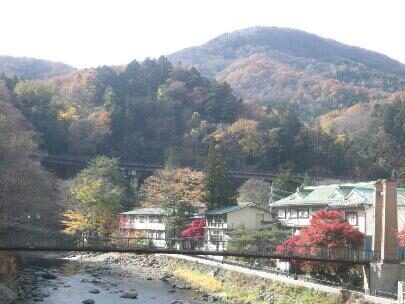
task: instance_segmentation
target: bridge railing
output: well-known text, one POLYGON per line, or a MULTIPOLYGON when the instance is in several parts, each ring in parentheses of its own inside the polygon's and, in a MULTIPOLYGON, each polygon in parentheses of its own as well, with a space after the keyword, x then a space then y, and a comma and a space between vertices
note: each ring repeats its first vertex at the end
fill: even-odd
POLYGON ((0 248, 4 249, 11 248, 23 249, 64 250, 68 251, 72 250, 129 251, 162 252, 174 253, 217 254, 257 257, 263 257, 293 260, 294 259, 305 260, 336 261, 358 263, 364 263, 377 261, 381 258, 378 252, 369 251, 347 248, 335 248, 308 246, 279 245, 272 243, 260 241, 214 240, 209 240, 190 238, 171 238, 163 239, 141 238, 109 237, 94 237, 74 236, 62 234, 49 235, 45 235, 25 233, 9 233, 6 238, 0 238, 0 248))

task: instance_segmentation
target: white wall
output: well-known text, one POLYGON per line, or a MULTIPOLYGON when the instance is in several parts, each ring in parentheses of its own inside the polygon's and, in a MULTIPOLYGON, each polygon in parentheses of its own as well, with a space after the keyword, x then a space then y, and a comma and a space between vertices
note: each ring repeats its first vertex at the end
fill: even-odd
POLYGON ((130 219, 128 220, 127 221, 125 225, 121 225, 120 229, 121 228, 125 229, 144 230, 165 230, 165 225, 164 221, 162 217, 160 217, 162 222, 160 223, 156 222, 156 220, 157 216, 152 215, 138 216, 140 215, 135 216, 131 215, 126 217, 130 219))
POLYGON ((398 209, 398 230, 403 230, 401 229, 405 227, 405 206, 399 206, 398 209))

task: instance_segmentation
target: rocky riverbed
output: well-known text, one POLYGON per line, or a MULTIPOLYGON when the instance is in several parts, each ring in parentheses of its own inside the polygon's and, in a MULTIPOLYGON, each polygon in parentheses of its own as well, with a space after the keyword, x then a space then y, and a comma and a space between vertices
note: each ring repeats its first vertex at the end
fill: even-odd
POLYGON ((5 284, 0 286, 0 304, 31 304, 39 302, 46 304, 124 304, 128 303, 157 304, 194 304, 211 302, 233 304, 240 304, 305 303, 340 304, 367 303, 361 296, 348 293, 336 294, 330 294, 302 287, 293 286, 250 274, 227 270, 220 266, 208 265, 161 255, 144 255, 109 253, 105 254, 92 254, 84 253, 80 255, 50 256, 43 253, 40 255, 26 254, 16 263, 20 267, 0 267, 0 281, 5 284), (1 269, 8 269, 12 272, 7 276, 1 276, 1 269))
MULTIPOLYGON (((88 262, 99 263, 91 271, 93 275, 103 276, 104 274, 118 276, 124 278, 134 278, 134 277, 150 281, 158 280, 167 283, 172 289, 168 292, 176 292, 176 290, 190 290, 192 289, 191 285, 178 281, 172 273, 172 267, 168 267, 169 265, 173 266, 173 258, 162 255, 148 255, 122 254, 116 254, 112 253, 106 254, 90 254, 84 253, 80 255, 73 255, 66 257, 69 259, 80 260, 88 262)), ((199 291, 194 289, 195 295, 192 300, 206 302, 216 302, 220 303, 220 298, 214 295, 199 291)), ((179 301, 173 303, 184 303, 179 301)))
POLYGON ((187 303, 194 304, 209 300, 208 296, 195 292, 190 286, 177 283, 171 274, 164 272, 165 261, 164 257, 108 254, 86 254, 79 256, 68 255, 64 260, 59 257, 31 257, 15 272, 1 277, 5 284, 0 286, 0 304, 8 304, 13 303, 24 304, 41 302, 45 304, 62 304, 79 303, 90 304, 95 303, 99 304, 122 303, 164 303, 176 304, 187 303))

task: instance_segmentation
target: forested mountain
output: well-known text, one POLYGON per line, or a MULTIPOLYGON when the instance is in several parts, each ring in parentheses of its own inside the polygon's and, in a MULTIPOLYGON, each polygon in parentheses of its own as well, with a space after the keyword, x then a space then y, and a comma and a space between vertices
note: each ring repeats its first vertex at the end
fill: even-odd
POLYGON ((95 69, 81 70, 45 81, 39 80, 5 81, 13 101, 40 135, 40 147, 51 154, 67 153, 91 156, 103 154, 128 160, 163 163, 170 153, 174 151, 183 165, 202 167, 207 154, 209 143, 213 142, 218 150, 222 152, 230 167, 237 168, 269 170, 288 169, 302 172, 306 170, 319 174, 341 174, 350 172, 350 157, 345 157, 346 139, 337 139, 335 134, 320 133, 316 128, 309 127, 301 122, 292 108, 286 105, 271 106, 266 108, 253 104, 248 104, 237 98, 228 84, 203 77, 195 68, 174 67, 164 56, 158 59, 130 62, 122 72, 106 66, 95 69))
POLYGON ((46 60, 42 60, 33 58, 22 57, 0 56, 0 75, 3 73, 9 77, 13 77, 15 76, 26 79, 44 79, 53 77, 58 75, 62 75, 74 70, 74 68, 66 64, 58 62, 54 62, 46 60))
POLYGON ((72 154, 89 156, 106 155, 129 160, 163 164, 169 154, 176 154, 182 165, 202 167, 211 142, 223 154, 229 166, 236 169, 283 170, 322 175, 347 175, 365 178, 378 178, 390 176, 392 169, 405 172, 405 160, 403 155, 405 127, 404 107, 405 69, 403 65, 383 55, 345 45, 296 30, 272 28, 254 28, 221 36, 200 47, 184 50, 170 56, 174 62, 183 61, 174 65, 165 57, 139 62, 135 60, 120 68, 104 66, 93 69, 75 70, 46 80, 38 79, 26 80, 16 77, 1 76, 10 97, 9 102, 21 112, 39 136, 39 147, 50 154, 72 154))
POLYGON ((343 108, 397 91, 405 89, 405 65, 384 55, 356 47, 348 46, 335 41, 297 30, 271 27, 255 27, 222 35, 200 46, 186 49, 167 56, 174 63, 181 63, 186 66, 196 66, 204 75, 228 82, 238 95, 247 101, 265 104, 291 103, 299 110, 301 117, 311 119, 330 110, 343 108))
POLYGON ((32 129, 32 127, 25 117, 14 106, 11 99, 10 93, 0 80, 0 226, 6 221, 14 222, 18 219, 22 219, 26 222, 40 223, 44 226, 57 224, 58 218, 57 218, 60 205, 56 181, 53 176, 44 170, 41 166, 39 161, 32 158, 32 156, 41 153, 38 149, 38 136, 32 129))

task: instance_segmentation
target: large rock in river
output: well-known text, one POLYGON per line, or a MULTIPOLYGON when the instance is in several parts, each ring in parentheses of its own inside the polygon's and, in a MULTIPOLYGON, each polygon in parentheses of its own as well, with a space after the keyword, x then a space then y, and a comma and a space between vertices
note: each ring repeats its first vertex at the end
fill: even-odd
POLYGON ((41 275, 43 279, 52 280, 52 279, 56 279, 57 277, 57 276, 51 273, 44 273, 41 275))
POLYGON ((93 289, 88 291, 90 292, 89 293, 97 294, 100 293, 99 289, 93 289))
POLYGON ((124 298, 135 299, 139 296, 138 295, 137 293, 123 293, 125 294, 121 295, 121 298, 124 298))

